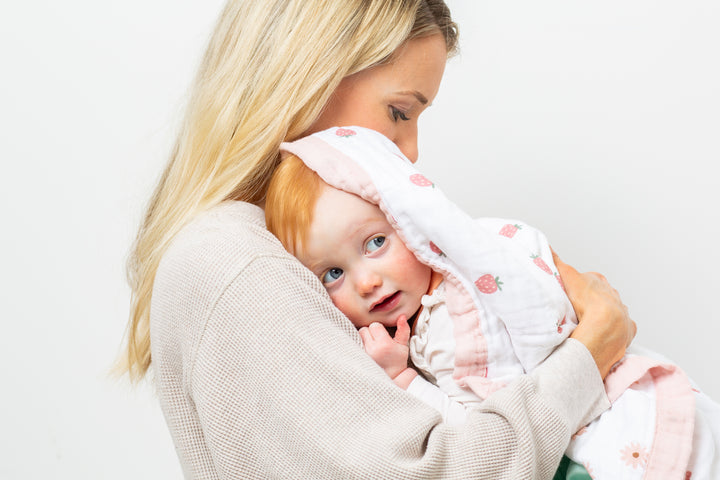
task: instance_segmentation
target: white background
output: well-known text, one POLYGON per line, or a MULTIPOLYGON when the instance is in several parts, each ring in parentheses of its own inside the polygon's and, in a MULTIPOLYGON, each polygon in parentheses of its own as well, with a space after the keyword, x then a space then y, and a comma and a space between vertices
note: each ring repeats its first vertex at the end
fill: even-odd
MULTIPOLYGON (((602 271, 622 294, 640 328, 637 341, 674 359, 715 399, 720 399, 719 365, 720 231, 720 181, 718 177, 720 118, 720 4, 712 0, 609 0, 604 2, 455 0, 449 2, 461 30, 461 55, 450 61, 441 91, 421 125, 421 169, 472 215, 515 217, 543 229, 562 258, 582 270, 602 271)), ((133 389, 106 376, 126 326, 129 293, 124 278, 124 262, 144 207, 170 149, 187 88, 222 1, 17 2, 0 7, 0 159, 2 333, 0 337, 0 479, 74 479, 179 478, 181 474, 165 424, 150 386, 133 389)))

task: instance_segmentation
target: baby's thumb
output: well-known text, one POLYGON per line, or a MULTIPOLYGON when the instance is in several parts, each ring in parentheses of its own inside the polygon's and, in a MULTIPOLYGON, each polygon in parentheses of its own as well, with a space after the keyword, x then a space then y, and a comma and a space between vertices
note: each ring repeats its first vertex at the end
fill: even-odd
POLYGON ((407 345, 409 341, 410 335, 410 328, 405 315, 403 315, 398 318, 396 332, 394 337, 394 341, 403 345, 407 345))

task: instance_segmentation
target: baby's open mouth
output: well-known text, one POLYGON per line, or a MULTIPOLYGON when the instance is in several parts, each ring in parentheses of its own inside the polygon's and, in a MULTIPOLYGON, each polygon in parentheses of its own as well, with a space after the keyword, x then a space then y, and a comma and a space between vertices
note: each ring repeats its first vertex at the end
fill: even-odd
POLYGON ((399 300, 400 296, 400 291, 386 297, 374 305, 372 307, 370 311, 373 312, 381 312, 391 310, 396 306, 399 300))

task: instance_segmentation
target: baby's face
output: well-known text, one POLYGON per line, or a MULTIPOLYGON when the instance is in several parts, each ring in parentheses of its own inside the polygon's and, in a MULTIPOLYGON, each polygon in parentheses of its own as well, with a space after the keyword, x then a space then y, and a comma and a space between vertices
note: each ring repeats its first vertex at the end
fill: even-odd
POLYGON ((326 186, 318 199, 306 243, 298 254, 300 261, 321 279, 334 303, 358 328, 378 322, 386 326, 395 326, 399 317, 403 315, 409 319, 420 307, 420 300, 429 288, 431 269, 420 262, 404 245, 379 208, 354 195, 326 186))

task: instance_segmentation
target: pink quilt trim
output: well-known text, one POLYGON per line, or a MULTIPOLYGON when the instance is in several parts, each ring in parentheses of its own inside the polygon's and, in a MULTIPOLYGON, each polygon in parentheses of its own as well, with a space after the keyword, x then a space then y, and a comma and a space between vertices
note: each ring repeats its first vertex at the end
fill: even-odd
POLYGON ((302 142, 282 143, 281 148, 294 154, 301 158, 306 165, 313 170, 328 184, 344 191, 358 195, 370 202, 380 206, 381 198, 368 174, 349 157, 320 139, 310 136, 304 138, 302 142))
POLYGON ((654 383, 656 402, 656 413, 655 432, 644 476, 645 479, 683 478, 690 458, 693 440, 695 413, 695 401, 691 386, 684 372, 676 365, 662 364, 649 358, 637 356, 628 356, 607 377, 605 383, 609 400, 613 402, 634 383, 646 375, 650 375, 654 383))
POLYGON ((476 376, 487 377, 487 363, 488 349, 480 325, 481 320, 475 304, 459 282, 446 281, 446 302, 449 314, 454 320, 454 336, 456 344, 455 353, 455 367, 453 378, 457 381, 468 376, 476 376))

